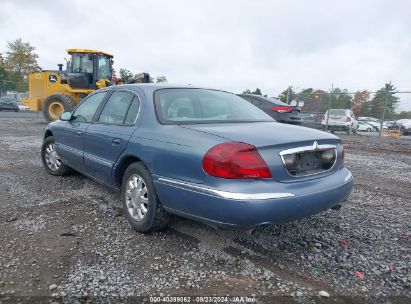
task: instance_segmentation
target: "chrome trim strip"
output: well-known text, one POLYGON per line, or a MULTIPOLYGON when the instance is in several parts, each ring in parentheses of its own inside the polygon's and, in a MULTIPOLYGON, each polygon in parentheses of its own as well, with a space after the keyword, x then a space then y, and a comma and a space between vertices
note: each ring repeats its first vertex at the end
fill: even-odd
POLYGON ((280 155, 281 156, 298 153, 310 151, 317 151, 324 150, 335 149, 337 148, 336 145, 332 145, 328 144, 318 145, 317 141, 314 141, 313 145, 311 146, 306 146, 288 149, 286 150, 284 150, 279 153, 280 155))
POLYGON ((346 182, 352 179, 352 177, 353 177, 351 172, 349 172, 346 177, 345 176, 344 182, 346 182))
POLYGON ((88 153, 84 153, 84 158, 86 158, 91 161, 93 161, 100 164, 108 167, 112 167, 113 163, 102 159, 97 157, 93 155, 88 153))
POLYGON ((205 187, 195 184, 187 182, 180 181, 172 179, 160 177, 158 180, 159 182, 173 186, 176 186, 185 189, 204 193, 204 194, 216 196, 227 199, 240 200, 259 200, 276 199, 283 198, 292 197, 295 195, 291 193, 247 193, 231 192, 210 188, 205 187))
POLYGON ((56 143, 56 148, 58 149, 62 149, 75 154, 80 155, 81 155, 82 157, 83 153, 82 151, 68 146, 60 143, 56 143))
POLYGON ((314 141, 313 145, 311 146, 305 146, 284 150, 279 153, 285 169, 288 175, 294 178, 305 177, 325 173, 330 171, 334 168, 337 163, 338 156, 337 147, 336 145, 326 144, 319 145, 317 141, 314 141), (335 160, 332 166, 327 170, 326 170, 319 172, 308 174, 296 176, 290 174, 288 170, 285 162, 284 157, 286 155, 305 152, 312 152, 316 151, 331 150, 329 149, 333 149, 335 154, 335 160))

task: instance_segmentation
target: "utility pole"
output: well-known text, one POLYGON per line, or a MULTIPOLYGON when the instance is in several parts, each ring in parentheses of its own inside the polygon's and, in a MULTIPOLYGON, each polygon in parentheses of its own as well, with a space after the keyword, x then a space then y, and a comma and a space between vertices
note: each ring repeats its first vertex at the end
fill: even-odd
POLYGON ((287 90, 287 96, 286 103, 289 104, 290 104, 290 100, 291 90, 291 86, 289 86, 287 90))
POLYGON ((329 97, 329 101, 327 113, 326 127, 326 131, 328 131, 329 118, 330 114, 331 103, 332 99, 333 89, 333 85, 332 83, 331 92, 329 97))
POLYGON ((388 85, 387 83, 386 86, 386 94, 385 98, 384 107, 381 119, 379 134, 380 138, 382 135, 383 127, 383 123, 385 118, 385 114, 388 101, 390 86, 391 88, 391 80, 388 85))

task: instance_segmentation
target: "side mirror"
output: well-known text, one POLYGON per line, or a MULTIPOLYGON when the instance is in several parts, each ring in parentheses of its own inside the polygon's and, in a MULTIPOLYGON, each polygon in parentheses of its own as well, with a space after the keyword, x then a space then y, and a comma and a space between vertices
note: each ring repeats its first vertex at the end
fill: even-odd
POLYGON ((70 121, 72 117, 71 113, 69 112, 65 112, 61 114, 60 119, 60 120, 65 121, 70 121))

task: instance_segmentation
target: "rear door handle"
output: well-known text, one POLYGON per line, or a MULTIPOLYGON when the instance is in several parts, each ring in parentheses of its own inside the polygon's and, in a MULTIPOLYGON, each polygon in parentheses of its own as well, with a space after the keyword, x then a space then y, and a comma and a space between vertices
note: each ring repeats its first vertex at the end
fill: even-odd
POLYGON ((116 138, 112 140, 112 143, 115 144, 120 144, 121 143, 121 139, 120 138, 116 138))

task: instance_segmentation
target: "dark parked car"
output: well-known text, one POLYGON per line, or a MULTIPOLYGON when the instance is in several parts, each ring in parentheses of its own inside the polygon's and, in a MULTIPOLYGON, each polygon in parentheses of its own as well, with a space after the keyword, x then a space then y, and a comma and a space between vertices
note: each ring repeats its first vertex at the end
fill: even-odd
POLYGON ((2 97, 4 98, 0 98, 0 111, 11 111, 18 112, 19 110, 19 109, 18 105, 16 101, 10 98, 6 98, 2 97))
POLYGON ((291 106, 279 100, 269 97, 264 97, 260 95, 246 94, 237 95, 245 99, 262 110, 277 121, 282 123, 299 124, 302 122, 300 112, 300 108, 295 106, 291 106))
POLYGON ((323 130, 323 126, 321 124, 321 122, 324 118, 324 113, 314 112, 302 112, 301 115, 301 121, 302 121, 301 125, 312 128, 319 129, 323 130))
POLYGON ((344 201, 351 192, 353 181, 350 171, 344 167, 344 150, 339 138, 329 133, 296 126, 278 123, 258 108, 234 94, 216 90, 153 84, 116 85, 99 90, 85 98, 72 113, 66 112, 61 115, 61 120, 50 123, 46 129, 41 155, 45 169, 52 175, 63 175, 73 169, 120 192, 125 216, 135 229, 142 232, 161 229, 167 224, 169 212, 216 226, 234 229, 252 229, 274 223, 280 223, 310 215, 335 206, 344 201))

